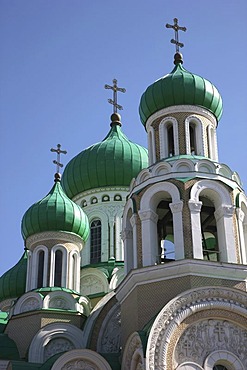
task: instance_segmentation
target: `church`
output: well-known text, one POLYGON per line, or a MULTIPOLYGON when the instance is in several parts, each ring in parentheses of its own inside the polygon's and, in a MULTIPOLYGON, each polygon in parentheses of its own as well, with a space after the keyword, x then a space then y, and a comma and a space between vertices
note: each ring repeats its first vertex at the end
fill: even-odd
POLYGON ((123 131, 117 96, 118 92, 125 92, 113 79, 113 85, 105 85, 106 89, 113 91, 113 99, 108 100, 113 106, 109 131, 103 140, 84 149, 68 162, 61 176, 61 155, 66 153, 60 144, 50 150, 58 156, 54 162, 58 166, 54 178, 44 191, 45 196, 30 207, 23 216, 20 226, 26 250, 17 264, 0 277, 0 370, 215 370, 247 370, 247 296, 246 292, 247 236, 247 200, 239 175, 219 160, 217 146, 217 126, 223 111, 221 94, 211 82, 185 69, 182 55, 178 49, 184 45, 178 40, 178 31, 185 31, 174 18, 174 24, 166 26, 175 30, 175 39, 170 40, 176 47, 174 66, 168 74, 158 79, 142 93, 139 107, 140 119, 147 134, 148 150, 127 138, 123 131))

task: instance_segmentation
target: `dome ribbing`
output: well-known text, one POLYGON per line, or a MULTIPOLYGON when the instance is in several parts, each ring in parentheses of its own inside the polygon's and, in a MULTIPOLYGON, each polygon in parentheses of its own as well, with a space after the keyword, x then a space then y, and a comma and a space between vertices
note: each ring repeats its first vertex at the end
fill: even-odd
POLYGON ((58 180, 54 180, 56 181, 50 192, 41 200, 30 207, 23 216, 21 228, 23 237, 25 239, 34 234, 47 231, 62 231, 76 234, 86 241, 89 234, 89 226, 88 219, 82 208, 69 199, 63 190, 58 180))
POLYGON ((142 123, 145 126, 149 117, 160 110, 171 106, 182 105, 193 105, 202 107, 207 109, 214 114, 218 121, 221 117, 223 108, 222 107, 222 99, 217 89, 212 83, 205 79, 186 70, 182 65, 182 60, 177 61, 175 60, 176 65, 171 73, 159 79, 149 86, 143 94, 140 101, 139 112, 142 123))
POLYGON ((87 190, 96 188, 112 186, 129 186, 132 179, 144 168, 148 167, 148 157, 146 148, 132 142, 124 135, 121 129, 120 114, 113 114, 112 117, 111 129, 106 137, 102 142, 94 144, 80 153, 69 162, 65 168, 62 178, 62 185, 67 195, 71 198, 80 193, 87 190))

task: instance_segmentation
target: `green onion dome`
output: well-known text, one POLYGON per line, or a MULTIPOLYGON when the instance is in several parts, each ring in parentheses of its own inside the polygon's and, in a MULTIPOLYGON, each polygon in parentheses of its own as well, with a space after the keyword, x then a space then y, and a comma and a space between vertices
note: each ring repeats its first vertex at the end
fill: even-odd
POLYGON ((89 226, 88 219, 86 215, 79 205, 70 200, 64 192, 60 183, 60 174, 55 174, 55 183, 51 190, 44 198, 33 205, 27 210, 23 217, 21 226, 23 238, 25 239, 34 234, 47 231, 62 231, 76 234, 86 241, 89 234, 89 226))
POLYGON ((71 198, 80 193, 90 189, 112 186, 129 186, 132 179, 144 168, 148 167, 148 157, 147 150, 143 147, 130 141, 123 133, 121 129, 120 114, 114 113, 111 117, 111 128, 108 134, 102 142, 93 145, 81 152, 68 163, 63 173, 62 180, 62 185, 67 195, 71 198))
POLYGON ((145 126, 149 117, 160 110, 171 106, 180 105, 193 105, 202 107, 207 109, 212 113, 213 113, 218 121, 221 117, 223 108, 222 107, 222 99, 217 89, 212 83, 205 79, 186 70, 182 65, 182 56, 180 53, 176 53, 174 62, 175 66, 171 73, 159 79, 149 86, 143 94, 140 101, 139 112, 142 123, 145 126))
POLYGON ((26 280, 27 264, 27 252, 25 251, 21 258, 16 265, 6 272, 0 277, 0 301, 2 301, 6 299, 19 297, 23 294, 25 293, 26 280))

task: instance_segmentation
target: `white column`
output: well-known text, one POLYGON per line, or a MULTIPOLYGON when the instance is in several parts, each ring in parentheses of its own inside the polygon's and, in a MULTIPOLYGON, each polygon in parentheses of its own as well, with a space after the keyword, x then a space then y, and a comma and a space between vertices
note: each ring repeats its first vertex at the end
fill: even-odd
POLYGON ((110 232, 110 236, 109 234, 110 240, 110 251, 109 260, 111 257, 115 257, 114 248, 114 220, 112 218, 109 220, 110 232))
POLYGON ((142 210, 137 213, 139 214, 142 224, 142 258, 143 266, 146 266, 153 265, 157 262, 158 250, 157 224, 158 216, 157 214, 150 209, 148 210, 142 210))
POLYGON ((125 261, 124 265, 125 275, 127 275, 130 270, 134 267, 133 256, 133 234, 132 230, 125 228, 122 232, 122 237, 124 244, 124 261, 125 261))
POLYGON ((183 203, 184 202, 180 201, 176 203, 170 203, 169 206, 172 212, 173 216, 173 230, 174 238, 175 256, 175 260, 183 259, 184 257, 184 247, 183 228, 182 215, 183 203))
POLYGON ((234 207, 230 205, 222 205, 214 213, 217 224, 217 233, 219 246, 220 256, 220 261, 222 262, 237 263, 235 241, 233 229, 233 217, 234 207))
POLYGON ((115 231, 116 249, 116 261, 122 261, 123 259, 123 255, 121 235, 120 236, 121 228, 121 220, 119 216, 117 215, 115 218, 115 231))
POLYGON ((136 268, 137 268, 138 263, 136 262, 138 261, 137 250, 138 246, 137 245, 137 222, 138 218, 137 214, 133 214, 131 218, 130 217, 130 222, 132 227, 133 235, 133 267, 136 268))
POLYGON ((202 236, 201 223, 200 214, 202 205, 201 201, 197 202, 193 200, 189 200, 188 205, 190 210, 191 218, 191 229, 192 233, 193 253, 193 258, 198 259, 203 259, 202 240, 202 236))
POLYGON ((246 249, 245 233, 246 224, 243 223, 245 216, 244 212, 239 208, 236 209, 236 210, 238 225, 239 235, 240 253, 240 261, 242 264, 246 264, 247 262, 246 249))
POLYGON ((32 265, 32 251, 28 250, 27 253, 27 267, 26 284, 26 292, 30 290, 31 290, 31 281, 32 265))

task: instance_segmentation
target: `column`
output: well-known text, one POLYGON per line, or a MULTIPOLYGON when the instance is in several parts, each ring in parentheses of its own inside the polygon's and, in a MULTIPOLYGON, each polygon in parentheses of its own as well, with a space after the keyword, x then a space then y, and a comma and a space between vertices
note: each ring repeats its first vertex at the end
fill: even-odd
POLYGON ((217 233, 219 245, 220 257, 220 261, 222 262, 237 263, 235 241, 233 229, 233 217, 234 207, 231 205, 222 205, 214 213, 217 224, 217 233))
POLYGON ((193 258, 198 259, 203 259, 202 238, 201 223, 200 214, 202 205, 201 201, 197 202, 193 200, 189 200, 188 205, 190 210, 191 218, 192 241, 193 245, 193 258))
POLYGON ((142 260, 143 266, 147 266, 156 264, 158 255, 158 246, 157 229, 157 225, 158 215, 150 209, 148 210, 143 210, 138 212, 142 225, 142 260))
POLYGON ((238 225, 239 235, 240 253, 240 261, 242 264, 246 264, 247 263, 246 248, 245 231, 246 233, 246 224, 242 223, 244 222, 245 215, 243 211, 239 208, 236 209, 236 210, 238 225))
POLYGON ((184 247, 183 228, 182 217, 183 201, 180 201, 176 203, 170 203, 169 206, 172 212, 173 216, 173 230, 174 238, 175 256, 175 260, 183 259, 184 257, 184 247))

